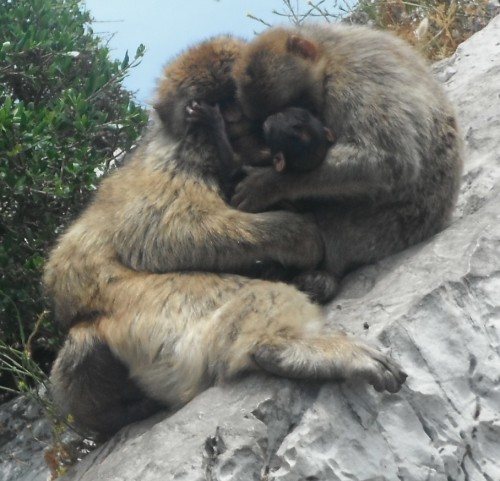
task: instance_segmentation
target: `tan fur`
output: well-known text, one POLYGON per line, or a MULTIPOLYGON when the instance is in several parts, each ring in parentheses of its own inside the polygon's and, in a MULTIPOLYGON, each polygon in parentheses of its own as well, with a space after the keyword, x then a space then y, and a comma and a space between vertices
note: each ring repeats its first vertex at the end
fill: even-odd
POLYGON ((210 271, 234 272, 252 268, 259 261, 273 261, 301 268, 316 266, 322 255, 322 243, 314 224, 305 218, 286 212, 271 212, 257 215, 240 212, 226 205, 213 181, 207 182, 196 174, 177 167, 175 143, 171 145, 162 138, 159 130, 151 140, 137 150, 130 161, 102 182, 93 202, 61 238, 45 266, 44 284, 55 305, 56 317, 65 325, 96 312, 106 312, 114 310, 116 294, 121 292, 123 283, 132 278, 141 280, 146 288, 149 281, 145 273, 200 269, 210 271))
MULTIPOLYGON (((274 262, 302 269, 313 268, 322 259, 323 247, 319 232, 311 220, 294 213, 280 211, 254 214, 237 211, 224 202, 209 167, 215 154, 209 141, 196 132, 186 132, 179 138, 163 124, 157 124, 126 163, 101 183, 94 200, 59 240, 46 264, 44 282, 55 307, 56 316, 63 326, 70 327, 68 338, 55 363, 51 375, 54 397, 64 413, 72 413, 80 425, 108 435, 128 423, 151 414, 161 406, 175 409, 215 382, 227 380, 244 371, 262 369, 281 375, 304 378, 342 378, 356 375, 365 378, 379 390, 397 391, 406 377, 395 363, 371 348, 341 334, 321 333, 323 318, 319 310, 295 289, 284 284, 251 279, 229 273, 250 271, 257 262, 274 262)), ((176 79, 170 76, 161 83, 160 94, 175 91, 176 79)), ((182 58, 173 61, 182 64, 182 58)))

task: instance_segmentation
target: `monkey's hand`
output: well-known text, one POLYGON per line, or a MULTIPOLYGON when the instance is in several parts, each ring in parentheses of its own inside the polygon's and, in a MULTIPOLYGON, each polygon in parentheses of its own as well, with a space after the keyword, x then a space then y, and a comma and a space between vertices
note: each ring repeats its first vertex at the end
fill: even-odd
POLYGON ((245 167, 245 171, 247 175, 235 188, 235 193, 231 200, 231 205, 240 210, 253 213, 262 212, 278 202, 282 199, 279 190, 280 179, 283 175, 277 174, 273 167, 256 168, 254 167, 245 167))
POLYGON ((311 271, 306 271, 294 277, 291 282, 301 291, 307 294, 312 301, 321 304, 325 304, 331 300, 334 297, 338 290, 338 283, 334 276, 326 271, 318 270, 309 270, 311 271))
POLYGON ((194 101, 186 107, 186 119, 189 124, 198 124, 202 125, 206 128, 215 132, 223 132, 225 129, 225 122, 219 107, 217 104, 213 106, 203 101, 198 102, 194 101))

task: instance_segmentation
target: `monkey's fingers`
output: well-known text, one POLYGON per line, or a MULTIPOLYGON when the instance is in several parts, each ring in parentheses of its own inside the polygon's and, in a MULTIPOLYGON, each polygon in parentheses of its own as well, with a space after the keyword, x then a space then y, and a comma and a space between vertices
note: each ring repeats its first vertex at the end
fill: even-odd
POLYGON ((334 297, 338 290, 338 283, 335 277, 326 271, 316 270, 303 272, 292 279, 292 283, 301 291, 307 294, 312 301, 316 303, 323 304, 327 303, 334 297))
POLYGON ((186 121, 191 124, 201 124, 213 130, 224 128, 224 121, 222 114, 218 105, 213 106, 204 101, 192 101, 186 108, 186 121))
POLYGON ((280 176, 274 172, 274 168, 266 167, 262 168, 250 167, 245 167, 244 170, 247 175, 242 181, 238 183, 235 189, 235 193, 230 201, 231 205, 243 211, 255 213, 264 211, 272 205, 277 203, 280 199, 276 197, 277 193, 276 184, 276 178, 280 176))
POLYGON ((201 109, 199 109, 200 105, 195 101, 194 100, 191 104, 186 106, 186 115, 187 113, 186 120, 190 123, 198 123, 203 117, 203 113, 201 109))
POLYGON ((202 119, 206 117, 208 112, 205 104, 196 102, 198 101, 193 101, 188 106, 187 104, 186 109, 187 117, 188 121, 197 121, 202 119))

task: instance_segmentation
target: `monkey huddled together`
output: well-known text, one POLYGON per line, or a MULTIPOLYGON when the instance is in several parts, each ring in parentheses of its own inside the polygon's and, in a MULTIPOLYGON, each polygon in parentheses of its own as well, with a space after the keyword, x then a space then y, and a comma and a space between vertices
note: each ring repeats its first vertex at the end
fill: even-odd
POLYGON ((166 66, 154 107, 158 119, 125 163, 102 181, 92 202, 60 238, 45 266, 44 283, 59 323, 70 332, 51 371, 52 393, 63 414, 71 414, 82 427, 107 435, 160 409, 176 410, 209 386, 249 371, 261 370, 280 376, 305 379, 363 378, 379 391, 397 392, 407 377, 395 361, 355 338, 325 329, 325 318, 317 302, 326 302, 335 294, 340 277, 356 266, 371 263, 434 235, 446 225, 456 201, 462 166, 461 142, 452 107, 418 55, 395 36, 363 27, 311 26, 270 29, 248 43, 230 36, 219 36, 188 49, 166 66))

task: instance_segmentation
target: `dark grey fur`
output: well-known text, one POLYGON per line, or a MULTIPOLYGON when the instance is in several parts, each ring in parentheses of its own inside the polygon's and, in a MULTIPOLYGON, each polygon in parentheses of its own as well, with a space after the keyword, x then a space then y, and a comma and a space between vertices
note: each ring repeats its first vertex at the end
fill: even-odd
POLYGON ((458 193, 462 169, 462 144, 453 109, 422 59, 404 42, 392 35, 364 27, 314 26, 297 28, 271 29, 252 41, 235 67, 239 98, 247 115, 256 119, 263 118, 290 105, 305 107, 318 115, 321 121, 335 133, 336 142, 330 149, 325 162, 316 169, 307 173, 278 175, 271 169, 256 169, 238 185, 233 203, 241 209, 253 212, 262 211, 285 200, 297 201, 308 200, 309 209, 314 212, 326 245, 325 269, 338 277, 357 266, 373 262, 423 240, 439 232, 449 221, 458 193), (304 38, 308 43, 300 43, 296 38, 304 38))

